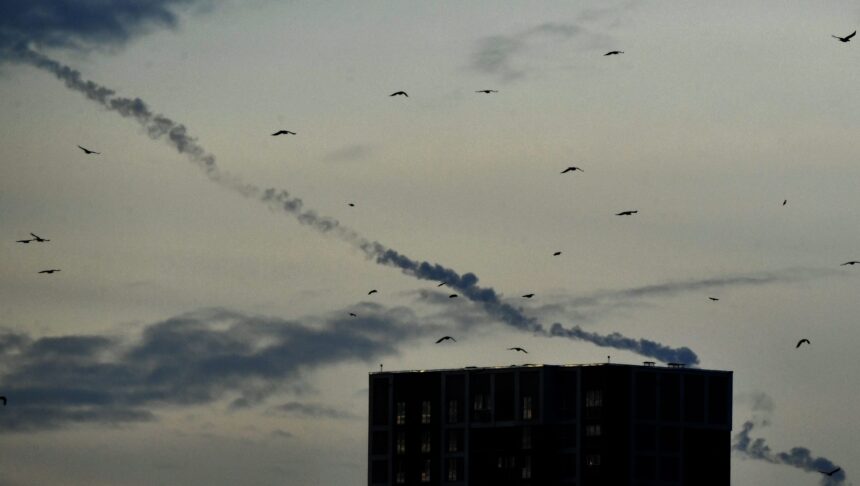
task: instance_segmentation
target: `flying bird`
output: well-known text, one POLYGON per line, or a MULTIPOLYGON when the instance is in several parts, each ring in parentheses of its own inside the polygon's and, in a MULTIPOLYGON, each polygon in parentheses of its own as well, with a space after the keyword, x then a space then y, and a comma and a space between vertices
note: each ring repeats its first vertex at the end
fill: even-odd
POLYGON ((787 203, 787 199, 783 201, 782 205, 785 206, 787 203))
POLYGON ((88 155, 93 154, 100 155, 100 152, 95 152, 97 151, 90 150, 79 145, 78 144, 78 148, 85 152, 84 153, 88 155))
POLYGON ((441 282, 437 285, 437 287, 441 287, 447 285, 447 282, 443 282, 445 281, 441 282))
POLYGON ((719 298, 711 297, 707 297, 712 301, 719 301, 719 298))
POLYGON ((579 171, 584 172, 581 168, 574 166, 570 166, 561 172, 561 174, 563 174, 569 172, 579 171))
POLYGON ((840 266, 851 265, 860 264, 860 261, 849 261, 840 265, 840 266))
POLYGON ((451 298, 457 298, 458 296, 458 294, 450 294, 449 296, 449 300, 451 298))
POLYGON ((623 54, 624 52, 625 51, 621 51, 613 50, 614 51, 610 51, 603 55, 606 56, 623 54))
POLYGON ((16 240, 16 242, 21 243, 27 244, 28 243, 36 240, 28 239, 26 240, 16 240))
POLYGON ((553 253, 553 256, 558 256, 562 254, 561 250, 553 253))
POLYGON ((528 299, 532 298, 535 294, 534 293, 531 293, 527 294, 521 296, 524 298, 528 298, 528 299))
POLYGON ((348 206, 351 207, 355 207, 355 204, 353 203, 348 203, 348 206))
POLYGON ((349 315, 352 317, 356 317, 358 316, 354 313, 350 312, 349 315))
POLYGON ((479 93, 484 93, 488 94, 492 93, 496 93, 499 91, 495 90, 488 89, 484 90, 479 90, 474 92, 479 93))
POLYGON ((287 130, 280 130, 276 132, 271 134, 273 136, 286 135, 293 134, 291 135, 296 135, 296 132, 294 132, 287 130))
POLYGON ((408 94, 404 91, 399 91, 389 95, 390 97, 397 96, 403 96, 408 97, 408 94))
POLYGON ((855 36, 857 31, 855 29, 855 31, 848 35, 844 37, 841 37, 834 35, 831 36, 833 37, 844 43, 846 43, 850 41, 853 36, 855 36))
POLYGON ((805 338, 800 340, 799 340, 796 346, 796 348, 799 348, 804 342, 811 345, 811 342, 809 341, 810 340, 805 338))
POLYGON ((510 350, 522 352, 528 354, 528 352, 524 349, 520 347, 513 347, 507 349, 510 350))
POLYGON ((4 408, 6 406, 7 402, 7 398, 4 396, 0 396, 0 400, 2 400, 4 408))
POLYGON ((639 212, 638 210, 630 210, 626 211, 623 211, 615 214, 618 216, 627 216, 635 214, 639 212))
POLYGON ((32 236, 33 236, 33 240, 30 241, 45 242, 49 242, 50 240, 39 237, 39 236, 32 233, 29 234, 32 236))
POLYGON ((37 272, 40 274, 50 274, 61 271, 60 269, 46 269, 48 270, 44 270, 37 272))
POLYGON ((447 340, 452 340, 450 341, 457 342, 455 341, 457 340, 450 336, 445 336, 441 338, 434 342, 437 344, 447 340))
POLYGON ((841 469, 842 468, 838 467, 837 468, 829 472, 819 470, 819 472, 825 475, 830 477, 841 470, 841 469))

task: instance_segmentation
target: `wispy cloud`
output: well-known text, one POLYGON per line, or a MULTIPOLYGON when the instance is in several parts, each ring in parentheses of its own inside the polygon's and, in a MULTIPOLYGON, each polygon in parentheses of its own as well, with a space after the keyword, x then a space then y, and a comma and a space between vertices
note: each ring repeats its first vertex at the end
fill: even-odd
POLYGON ((416 325, 412 312, 404 308, 392 308, 375 313, 365 312, 361 319, 330 317, 300 322, 215 309, 192 312, 146 326, 140 337, 128 342, 109 337, 76 335, 34 338, 22 333, 0 333, 0 387, 9 400, 0 417, 0 429, 10 431, 59 428, 70 424, 92 422, 111 424, 154 420, 156 408, 167 405, 186 406, 205 404, 236 395, 249 404, 254 404, 303 380, 303 372, 335 364, 354 361, 371 362, 379 357, 397 354, 398 345, 436 330, 432 327, 416 325))
POLYGON ((347 419, 353 419, 358 417, 358 415, 321 404, 296 402, 285 403, 274 407, 270 410, 276 412, 291 415, 295 415, 312 418, 347 419))

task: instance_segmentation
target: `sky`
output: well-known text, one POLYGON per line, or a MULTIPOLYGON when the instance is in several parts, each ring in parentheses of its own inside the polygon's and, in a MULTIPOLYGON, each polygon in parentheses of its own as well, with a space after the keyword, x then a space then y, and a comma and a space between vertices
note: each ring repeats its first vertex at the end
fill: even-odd
POLYGON ((734 372, 732 483, 782 486, 852 484, 860 448, 855 414, 860 268, 840 264, 860 258, 860 170, 855 136, 860 125, 858 42, 838 42, 860 24, 860 9, 852 2, 489 2, 302 2, 202 0, 99 1, 17 0, 0 4, 0 390, 9 402, 0 412, 0 485, 270 485, 365 484, 368 372, 519 364, 669 361, 734 372), (829 482, 814 470, 832 463, 845 471, 829 482), (21 244, 32 232, 52 241, 21 244), (456 336, 457 343, 433 344, 442 335, 456 336), (283 128, 297 135, 270 136, 283 128), (527 356, 505 350, 524 346, 527 356))

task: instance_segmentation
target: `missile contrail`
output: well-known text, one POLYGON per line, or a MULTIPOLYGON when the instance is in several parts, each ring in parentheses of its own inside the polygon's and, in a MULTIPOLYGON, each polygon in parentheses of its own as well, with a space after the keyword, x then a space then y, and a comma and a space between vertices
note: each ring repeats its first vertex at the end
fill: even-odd
POLYGON ((238 177, 221 170, 217 165, 215 156, 207 152, 188 132, 185 126, 163 115, 154 113, 142 99, 117 96, 114 90, 82 78, 80 72, 25 46, 18 46, 6 52, 9 60, 28 64, 53 74, 70 89, 78 92, 107 109, 138 122, 152 139, 162 139, 201 168, 209 179, 246 197, 258 199, 274 210, 282 210, 292 215, 301 223, 325 234, 333 235, 359 249, 369 258, 382 265, 398 268, 407 275, 426 280, 446 281, 449 286, 460 291, 465 297, 478 304, 490 315, 515 328, 548 337, 559 336, 590 342, 600 346, 626 350, 662 361, 696 364, 700 361, 694 352, 685 347, 675 349, 649 340, 635 340, 616 333, 604 336, 577 328, 567 329, 556 323, 549 332, 533 318, 526 317, 521 310, 501 301, 494 288, 477 286, 478 277, 472 273, 462 274, 438 264, 414 260, 377 242, 369 240, 332 218, 321 216, 311 209, 304 209, 302 200, 281 189, 260 187, 243 181, 238 177))

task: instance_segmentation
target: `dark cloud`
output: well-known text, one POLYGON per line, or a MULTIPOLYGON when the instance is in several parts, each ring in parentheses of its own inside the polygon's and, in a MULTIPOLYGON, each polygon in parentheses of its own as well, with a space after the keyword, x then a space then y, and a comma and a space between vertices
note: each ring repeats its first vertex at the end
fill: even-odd
POLYGON ((335 150, 327 154, 322 159, 327 162, 343 162, 359 160, 367 158, 373 153, 372 146, 359 144, 350 144, 335 150))
POLYGON ((177 9, 202 4, 210 4, 212 0, 5 0, 0 3, 0 50, 15 45, 32 45, 38 47, 56 47, 80 49, 105 48, 124 45, 135 37, 158 28, 175 28, 178 24, 177 9))
POLYGON ((321 404, 296 402, 288 402, 271 408, 273 411, 290 415, 295 415, 312 418, 349 419, 359 418, 357 414, 341 410, 321 404))
POLYGON ((380 357, 396 354, 398 344, 436 330, 431 326, 417 326, 412 312, 405 308, 379 309, 376 313, 366 307, 361 318, 330 318, 308 323, 251 315, 220 309, 193 312, 146 326, 139 337, 129 342, 101 336, 71 336, 35 338, 19 333, 0 333, 0 387, 11 402, 0 415, 0 429, 17 431, 54 428, 81 422, 116 423, 154 420, 157 407, 207 404, 236 394, 250 406, 303 380, 303 373, 334 364, 357 361, 371 362, 380 357))

